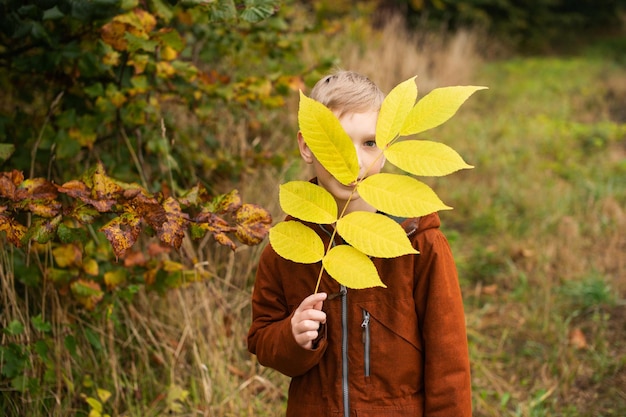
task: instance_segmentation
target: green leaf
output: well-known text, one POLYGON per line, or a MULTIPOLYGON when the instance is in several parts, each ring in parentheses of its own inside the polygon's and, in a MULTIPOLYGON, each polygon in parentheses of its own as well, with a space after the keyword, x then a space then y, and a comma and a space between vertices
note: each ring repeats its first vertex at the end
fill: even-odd
POLYGON ((344 185, 348 185, 357 179, 359 171, 359 166, 355 148, 350 137, 344 130, 336 116, 324 105, 306 96, 300 91, 300 101, 298 115, 299 127, 306 143, 322 166, 336 179, 344 185))
POLYGON ((412 77, 393 88, 383 101, 377 122, 376 131, 376 143, 379 149, 385 149, 398 135, 409 113, 415 104, 418 92, 415 80, 416 77, 412 77))
POLYGON ((433 128, 442 124, 452 117, 460 107, 474 92, 488 88, 480 86, 454 86, 435 89, 420 100, 417 103, 409 113, 405 122, 400 131, 400 136, 407 136, 416 134, 433 128))
POLYGON ((83 228, 71 228, 62 223, 58 227, 57 231, 57 235, 62 243, 72 243, 77 242, 86 243, 88 238, 87 234, 87 230, 83 228))
POLYGON ((341 284, 353 289, 361 289, 374 287, 378 286, 386 288, 386 285, 381 281, 376 268, 372 261, 364 254, 358 250, 348 245, 339 245, 332 248, 322 260, 324 267, 331 277, 341 284))
POLYGON ((16 320, 12 320, 3 330, 5 334, 14 336, 23 334, 24 329, 24 325, 20 322, 16 320))
POLYGON ((51 323, 46 321, 42 318, 41 314, 39 314, 31 318, 31 322, 36 330, 43 332, 50 332, 52 329, 51 323))
POLYGON ((244 9, 240 15, 241 19, 251 23, 256 23, 265 19, 274 14, 276 5, 276 1, 272 0, 246 0, 244 9))
POLYGON ((286 221, 276 225, 269 231, 269 241, 275 251, 283 258, 299 263, 309 264, 318 262, 324 257, 324 245, 322 240, 312 229, 297 221, 286 221))
POLYGON ((185 46, 185 42, 178 31, 174 30, 165 30, 167 31, 158 32, 154 37, 159 40, 164 46, 168 46, 179 52, 183 50, 185 46))
POLYGON ((103 347, 98 336, 94 331, 89 328, 85 328, 85 336, 88 341, 96 351, 100 351, 104 348, 103 347))
POLYGON ((57 268, 50 268, 47 272, 47 278, 59 287, 68 284, 71 280, 77 276, 78 272, 76 269, 72 270, 61 269, 57 268))
POLYGON ((15 146, 12 144, 0 144, 0 161, 6 161, 15 151, 15 146))
POLYGON ((67 350, 68 350, 72 358, 77 359, 77 343, 76 338, 72 334, 68 335, 64 338, 64 345, 67 350))
POLYGON ((382 214, 362 211, 356 211, 346 215, 337 221, 337 231, 345 241, 360 251, 370 256, 384 258, 391 258, 409 254, 414 254, 418 253, 413 247, 404 230, 396 221, 382 214))
POLYGON ((451 207, 445 205, 430 187, 423 183, 409 176, 385 173, 381 173, 365 178, 358 186, 358 192, 361 198, 377 209, 387 214, 402 217, 420 217, 441 210, 451 209, 451 207))
POLYGON ((40 359, 42 359, 46 363, 49 359, 49 355, 50 348, 46 342, 45 340, 39 340, 35 342, 34 348, 40 359))
POLYGON ((104 88, 102 84, 103 83, 98 82, 87 86, 82 90, 90 97, 98 97, 104 95, 104 88))
POLYGON ((156 15, 168 23, 170 22, 174 15, 174 10, 173 12, 172 7, 162 0, 151 0, 151 4, 154 9, 154 14, 156 15))
POLYGON ((129 32, 124 33, 124 37, 128 42, 128 52, 134 53, 139 50, 143 50, 147 52, 154 52, 157 46, 158 46, 158 42, 140 37, 133 34, 129 32))
POLYGON ((336 202, 333 196, 321 186, 305 181, 292 181, 280 186, 279 199, 281 207, 285 213, 304 221, 320 224, 329 224, 333 223, 337 220, 338 210, 336 202))
POLYGON ((422 176, 444 176, 462 169, 469 169, 474 167, 467 164, 457 152, 449 146, 436 142, 421 140, 409 140, 395 143, 385 150, 384 154, 387 160, 394 165, 412 174, 422 176))
POLYGON ((236 7, 233 0, 222 0, 214 2, 209 2, 207 7, 207 0, 182 0, 182 5, 188 7, 203 6, 207 9, 207 13, 210 21, 226 21, 234 19, 237 15, 236 7))

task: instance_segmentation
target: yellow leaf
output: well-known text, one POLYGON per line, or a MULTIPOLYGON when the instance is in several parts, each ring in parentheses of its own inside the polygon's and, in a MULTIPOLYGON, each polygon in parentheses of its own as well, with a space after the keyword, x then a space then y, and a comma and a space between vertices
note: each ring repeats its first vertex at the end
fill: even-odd
POLYGON ((102 403, 106 403, 111 396, 111 394, 109 391, 102 389, 98 388, 97 391, 98 398, 99 398, 102 403))
POLYGON ((167 61, 171 61, 177 58, 178 54, 178 52, 173 48, 167 45, 161 49, 161 56, 163 60, 167 61))
POLYGON ((60 245, 54 248, 52 252, 54 259, 57 265, 62 268, 73 267, 71 266, 81 265, 82 261, 82 252, 76 245, 72 244, 67 244, 63 245, 60 245))
POLYGON ((320 224, 329 224, 334 223, 337 219, 337 205, 333 196, 322 187, 312 183, 304 181, 293 181, 280 185, 279 199, 281 208, 288 214, 304 221, 320 224))
POLYGON ((185 268, 183 264, 182 263, 166 259, 166 260, 163 261, 163 270, 170 272, 183 271, 185 268))
POLYGON ((325 106, 300 92, 300 100, 298 116, 299 127, 306 143, 322 166, 342 184, 347 185, 355 181, 358 177, 359 167, 355 148, 350 137, 344 130, 336 116, 325 106))
POLYGON ((414 106, 418 91, 415 81, 416 77, 412 77, 393 88, 383 101, 377 122, 376 131, 376 142, 379 149, 386 149, 389 143, 395 139, 404 123, 408 114, 414 106))
POLYGON ((400 131, 400 136, 407 136, 419 133, 438 126, 442 124, 452 117, 463 103, 476 91, 488 88, 487 87, 477 86, 454 86, 435 89, 421 99, 417 103, 409 113, 405 122, 400 131))
POLYGON ((99 272, 99 266, 96 260, 94 259, 88 259, 83 262, 83 263, 82 267, 84 272, 89 275, 94 276, 98 276, 99 272))
POLYGON ((276 225, 269 231, 269 241, 275 251, 282 257, 295 262, 307 264, 314 263, 320 261, 324 255, 324 245, 320 237, 310 228, 296 221, 286 221, 276 225))
POLYGON ((348 245, 339 245, 332 248, 323 259, 323 265, 331 277, 341 284, 354 289, 361 289, 379 286, 386 288, 386 285, 381 281, 376 268, 371 260, 364 254, 358 250, 348 245))
POLYGON ((365 178, 358 186, 358 192, 361 198, 382 212, 395 216, 404 217, 420 217, 441 210, 451 209, 451 207, 445 205, 430 187, 410 176, 385 173, 381 173, 365 178))
POLYGON ((108 289, 111 290, 117 288, 118 286, 126 281, 126 270, 122 269, 115 269, 117 270, 109 271, 104 273, 104 281, 108 289))
POLYGON ((176 72, 175 68, 174 68, 170 62, 165 61, 161 61, 156 63, 156 68, 157 76, 161 78, 169 78, 173 77, 176 72))
POLYGON ((92 397, 88 397, 87 399, 86 397, 86 402, 88 403, 92 410, 97 412, 100 413, 104 410, 103 409, 101 402, 96 399, 92 397))
POLYGON ((462 169, 469 169, 474 167, 467 164, 455 150, 445 144, 430 141, 420 140, 408 140, 392 144, 389 148, 385 149, 384 154, 387 160, 394 165, 412 174, 422 176, 444 176, 462 169))
MULTIPOLYGON (((86 131, 86 129, 81 129, 77 127, 71 127, 68 132, 70 138, 78 142, 82 146, 86 146, 90 148, 90 150, 97 138, 97 133, 89 131, 86 131)), ((125 101, 125 97, 122 96, 122 100, 125 101)))
POLYGON ((337 221, 337 231, 345 241, 360 251, 370 256, 385 258, 391 258, 413 253, 418 253, 412 246, 403 228, 394 220, 382 214, 362 211, 356 211, 346 215, 337 221))

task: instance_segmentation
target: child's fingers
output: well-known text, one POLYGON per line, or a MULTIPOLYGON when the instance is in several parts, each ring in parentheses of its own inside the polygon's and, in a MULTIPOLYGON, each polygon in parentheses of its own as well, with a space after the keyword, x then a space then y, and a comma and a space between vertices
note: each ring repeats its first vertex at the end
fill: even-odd
POLYGON ((322 311, 321 311, 323 303, 327 296, 327 293, 318 293, 309 296, 303 300, 294 313, 294 321, 297 323, 309 320, 324 323, 326 319, 326 314, 322 311))
POLYGON ((304 299, 299 306, 297 310, 302 311, 309 309, 321 310, 323 302, 327 297, 327 293, 317 293, 309 296, 304 299))
POLYGON ((327 293, 316 293, 304 299, 293 314, 291 322, 293 335, 297 343, 310 350, 313 340, 317 338, 319 328, 321 323, 325 323, 326 319, 326 313, 321 310, 323 302, 327 298, 327 293))

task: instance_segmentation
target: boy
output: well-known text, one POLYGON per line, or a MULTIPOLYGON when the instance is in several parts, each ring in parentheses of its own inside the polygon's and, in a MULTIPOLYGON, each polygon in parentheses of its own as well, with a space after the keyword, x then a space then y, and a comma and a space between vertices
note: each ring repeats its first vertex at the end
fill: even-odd
MULTIPOLYGON (((277 255, 269 244, 265 249, 259 263, 252 299, 253 320, 248 337, 249 351, 257 355, 260 363, 292 377, 288 396, 287 417, 308 417, 391 416, 460 417, 471 416, 471 394, 468 351, 463 307, 456 269, 448 243, 439 228, 439 216, 435 213, 419 218, 399 219, 419 254, 387 259, 373 259, 382 281, 388 286, 355 290, 346 289, 325 273, 318 293, 313 295, 321 265, 293 263, 277 255)), ((340 71, 320 80, 311 91, 310 97, 324 104, 335 114, 355 145, 361 169, 360 178, 377 173, 382 169, 383 161, 365 173, 380 152, 375 143, 375 131, 378 114, 384 95, 369 79, 355 72, 340 71)), ((349 200, 351 190, 333 178, 315 158, 299 131, 298 140, 301 157, 315 170, 315 181, 335 197, 340 211, 349 199, 346 213, 357 210, 376 210, 356 195, 349 200)), ((327 247, 332 232, 331 225, 310 225, 318 232, 327 247)))

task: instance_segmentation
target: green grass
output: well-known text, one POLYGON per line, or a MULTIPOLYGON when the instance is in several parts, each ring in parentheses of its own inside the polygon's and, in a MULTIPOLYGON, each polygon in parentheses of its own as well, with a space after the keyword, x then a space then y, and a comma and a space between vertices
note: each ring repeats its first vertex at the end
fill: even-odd
POLYGON ((456 254, 466 301, 472 360, 476 416, 616 416, 626 414, 626 348, 618 341, 624 338, 626 270, 622 257, 626 250, 626 123, 612 113, 611 96, 623 102, 626 96, 618 84, 626 82, 626 71, 613 62, 584 57, 576 58, 521 58, 485 64, 477 73, 475 83, 490 86, 490 90, 468 103, 453 120, 432 135, 456 148, 476 169, 435 181, 434 186, 442 198, 457 209, 441 215, 456 254), (579 330, 584 337, 584 346, 577 348, 573 343, 579 330))

